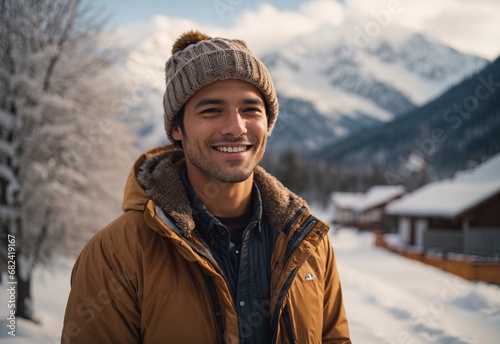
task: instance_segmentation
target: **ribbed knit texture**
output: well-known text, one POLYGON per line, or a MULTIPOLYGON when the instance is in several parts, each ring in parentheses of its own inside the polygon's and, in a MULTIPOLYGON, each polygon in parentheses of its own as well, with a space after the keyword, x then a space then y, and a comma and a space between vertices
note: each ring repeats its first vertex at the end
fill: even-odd
POLYGON ((272 130, 278 114, 278 101, 271 77, 267 69, 261 61, 250 52, 243 41, 220 38, 214 38, 209 40, 203 40, 192 44, 172 55, 166 63, 166 90, 164 96, 164 113, 165 127, 169 141, 174 142, 172 135, 172 124, 174 117, 189 99, 193 95, 201 88, 213 82, 220 80, 237 79, 251 83, 261 91, 268 105, 268 133, 272 130))

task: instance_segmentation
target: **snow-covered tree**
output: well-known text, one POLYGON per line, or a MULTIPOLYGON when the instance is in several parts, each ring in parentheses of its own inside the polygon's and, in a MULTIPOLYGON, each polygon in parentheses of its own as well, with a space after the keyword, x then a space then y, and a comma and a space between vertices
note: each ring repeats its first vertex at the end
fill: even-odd
POLYGON ((30 291, 31 275, 36 264, 48 264, 55 255, 74 253, 86 239, 116 215, 119 210, 122 185, 131 161, 131 147, 130 134, 116 121, 127 90, 113 72, 113 64, 119 56, 103 41, 102 26, 96 11, 77 0, 0 0, 0 238, 2 242, 0 249, 0 259, 3 271, 7 268, 8 253, 7 238, 15 237, 15 268, 17 284, 16 315, 33 320, 30 291))

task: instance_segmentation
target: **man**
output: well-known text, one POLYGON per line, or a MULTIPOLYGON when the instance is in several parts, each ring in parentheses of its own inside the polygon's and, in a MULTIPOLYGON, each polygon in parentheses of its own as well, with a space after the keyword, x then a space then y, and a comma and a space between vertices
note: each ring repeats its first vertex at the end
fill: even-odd
POLYGON ((310 214, 306 203, 258 166, 265 150, 267 136, 271 131, 278 113, 278 102, 271 78, 263 63, 250 53, 243 41, 209 37, 192 31, 181 36, 174 45, 171 58, 166 62, 165 125, 168 137, 175 144, 145 153, 136 163, 127 182, 123 206, 124 214, 95 236, 85 247, 74 266, 62 337, 64 343, 350 343, 347 323, 333 251, 327 234, 328 226, 310 214))

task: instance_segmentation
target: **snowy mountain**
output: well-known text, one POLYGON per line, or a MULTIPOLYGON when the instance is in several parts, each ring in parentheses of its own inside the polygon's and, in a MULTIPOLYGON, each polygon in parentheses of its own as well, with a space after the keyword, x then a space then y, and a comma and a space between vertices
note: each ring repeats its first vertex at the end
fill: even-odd
MULTIPOLYGON (((406 113, 436 97, 450 87, 485 66, 488 62, 478 57, 463 54, 422 35, 392 25, 381 31, 379 35, 372 37, 364 33, 349 20, 340 26, 325 28, 313 34, 299 37, 290 44, 278 47, 260 56, 273 76, 280 99, 280 116, 268 148, 271 152, 279 152, 292 148, 302 151, 312 151, 345 136, 389 120, 406 113)), ((193 29, 189 21, 158 16, 152 22, 139 26, 123 28, 115 33, 129 53, 122 66, 120 74, 134 87, 134 95, 131 99, 127 119, 141 123, 140 135, 151 146, 166 142, 162 123, 163 119, 162 97, 164 88, 164 63, 170 55, 170 48, 180 29, 193 29)))
POLYGON ((466 78, 461 82, 426 104, 388 123, 338 141, 333 144, 325 146, 313 155, 319 160, 335 161, 336 165, 359 170, 369 170, 376 166, 383 166, 389 183, 405 183, 413 173, 425 172, 431 180, 441 179, 452 175, 455 171, 469 168, 500 151, 500 122, 499 83, 495 80, 500 80, 500 57, 479 72, 466 78))
MULTIPOLYGON (((274 78, 277 88, 285 99, 300 99, 304 102, 310 102, 323 118, 323 126, 333 128, 330 141, 382 122, 387 122, 424 104, 467 76, 485 66, 488 62, 475 56, 465 55, 416 33, 406 32, 401 29, 381 34, 362 45, 345 33, 346 28, 332 32, 322 32, 320 40, 316 35, 300 38, 290 46, 270 53, 262 57, 274 78)), ((300 130, 311 130, 303 136, 314 138, 318 148, 322 145, 325 137, 322 133, 314 131, 316 115, 305 129, 301 124, 300 130)), ((286 113, 294 114, 293 108, 286 107, 286 113)))

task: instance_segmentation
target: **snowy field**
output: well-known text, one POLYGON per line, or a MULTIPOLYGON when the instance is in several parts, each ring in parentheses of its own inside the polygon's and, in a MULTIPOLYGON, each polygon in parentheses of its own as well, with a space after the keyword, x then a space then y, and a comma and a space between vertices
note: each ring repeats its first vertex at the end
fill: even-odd
POLYGON ((343 229, 332 235, 344 294, 346 311, 350 326, 352 340, 354 344, 401 343, 423 344, 430 343, 453 344, 491 344, 500 343, 500 287, 484 283, 475 283, 417 261, 407 259, 398 255, 373 246, 374 237, 370 233, 360 234, 353 230, 343 229))
MULTIPOLYGON (((500 342, 500 287, 481 283, 473 283, 419 262, 406 259, 398 255, 373 247, 373 236, 368 233, 359 233, 351 229, 341 229, 331 234, 336 252, 338 268, 341 276, 347 314, 350 324, 352 340, 354 344, 410 343, 414 344, 427 343, 458 344, 492 344, 500 342)), ((31 344, 59 343, 61 325, 69 287, 70 264, 59 271, 36 270, 35 279, 34 299, 36 316, 41 325, 34 325, 17 319, 16 337, 9 336, 6 324, 7 304, 6 285, 1 285, 0 293, 1 299, 0 343, 31 344)))

